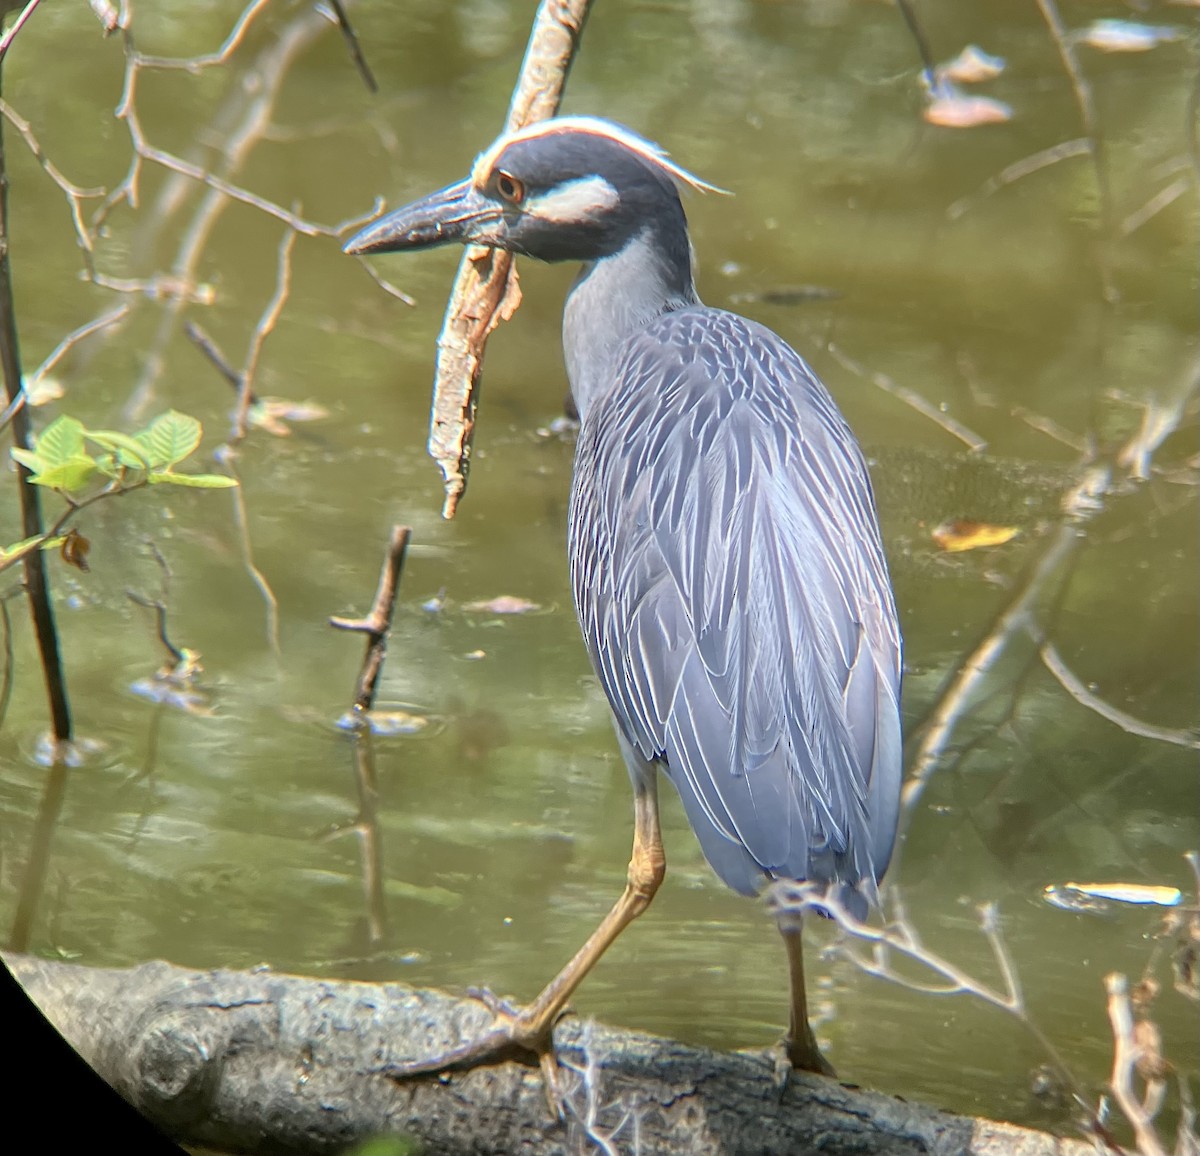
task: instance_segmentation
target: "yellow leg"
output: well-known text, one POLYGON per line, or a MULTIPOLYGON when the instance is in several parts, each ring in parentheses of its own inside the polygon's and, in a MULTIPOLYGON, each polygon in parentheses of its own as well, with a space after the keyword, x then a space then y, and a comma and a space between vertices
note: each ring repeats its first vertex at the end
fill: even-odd
POLYGON ((665 859, 660 830, 656 778, 635 784, 635 825, 633 849, 624 892, 593 934, 571 960, 528 1006, 513 1012, 492 1004, 497 1019, 492 1028, 473 1041, 466 1042, 437 1056, 393 1065, 388 1073, 397 1078, 472 1067, 524 1052, 536 1055, 547 1081, 547 1091, 557 1111, 557 1065, 553 1055, 552 1028, 579 984, 622 931, 647 908, 665 876, 665 859))
POLYGON ((788 957, 790 988, 790 1022, 784 1045, 787 1057, 793 1068, 829 1076, 835 1076, 833 1068, 820 1053, 808 1019, 808 1014, 802 942, 802 926, 798 917, 779 923, 788 957))

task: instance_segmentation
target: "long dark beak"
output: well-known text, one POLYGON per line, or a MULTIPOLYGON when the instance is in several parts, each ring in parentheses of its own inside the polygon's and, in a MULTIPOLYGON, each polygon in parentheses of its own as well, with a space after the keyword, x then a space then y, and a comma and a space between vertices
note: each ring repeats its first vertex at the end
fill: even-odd
POLYGON ((477 235, 476 231, 481 224, 501 216, 498 207, 478 192, 470 180, 464 180, 388 213, 359 232, 343 248, 348 255, 360 255, 426 248, 453 242, 465 242, 477 235))

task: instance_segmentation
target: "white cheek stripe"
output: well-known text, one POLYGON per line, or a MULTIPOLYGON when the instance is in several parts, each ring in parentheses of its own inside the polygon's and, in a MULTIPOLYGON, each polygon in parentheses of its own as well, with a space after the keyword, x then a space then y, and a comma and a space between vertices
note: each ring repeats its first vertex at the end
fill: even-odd
POLYGON ((600 176, 591 176, 570 181, 555 187, 545 193, 529 198, 522 207, 525 214, 538 220, 557 225, 582 224, 616 207, 619 201, 619 194, 612 184, 600 176))

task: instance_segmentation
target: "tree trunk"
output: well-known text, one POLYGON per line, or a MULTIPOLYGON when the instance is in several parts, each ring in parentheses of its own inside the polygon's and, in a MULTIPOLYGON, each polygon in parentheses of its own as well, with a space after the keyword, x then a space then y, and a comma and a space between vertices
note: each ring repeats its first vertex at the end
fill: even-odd
POLYGON ((378 1133, 409 1136, 422 1151, 446 1154, 521 1153, 527 1156, 588 1152, 672 1154, 912 1153, 1042 1156, 1083 1156, 1088 1146, 1008 1125, 958 1116, 797 1072, 781 1090, 770 1059, 759 1053, 718 1053, 567 1017, 554 1031, 569 1109, 566 1124, 551 1119, 539 1070, 512 1062, 450 1075, 398 1081, 387 1076, 388 1065, 442 1048, 487 1026, 491 1016, 479 1002, 402 986, 308 979, 264 970, 196 972, 157 961, 122 970, 89 968, 8 954, 4 959, 19 982, 71 1044, 117 1091, 177 1142, 247 1153, 332 1153, 378 1133))

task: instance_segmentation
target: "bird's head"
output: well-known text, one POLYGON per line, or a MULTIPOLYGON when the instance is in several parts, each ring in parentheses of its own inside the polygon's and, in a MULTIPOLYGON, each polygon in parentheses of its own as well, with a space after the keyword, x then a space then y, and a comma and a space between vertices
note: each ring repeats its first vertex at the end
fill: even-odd
POLYGON ((425 248, 453 242, 478 244, 550 261, 593 261, 612 255, 648 226, 687 232, 677 188, 680 183, 703 189, 714 189, 670 161, 662 149, 613 122, 587 117, 554 118, 502 136, 478 158, 468 178, 389 213, 359 232, 344 248, 348 254, 359 255, 425 248))

